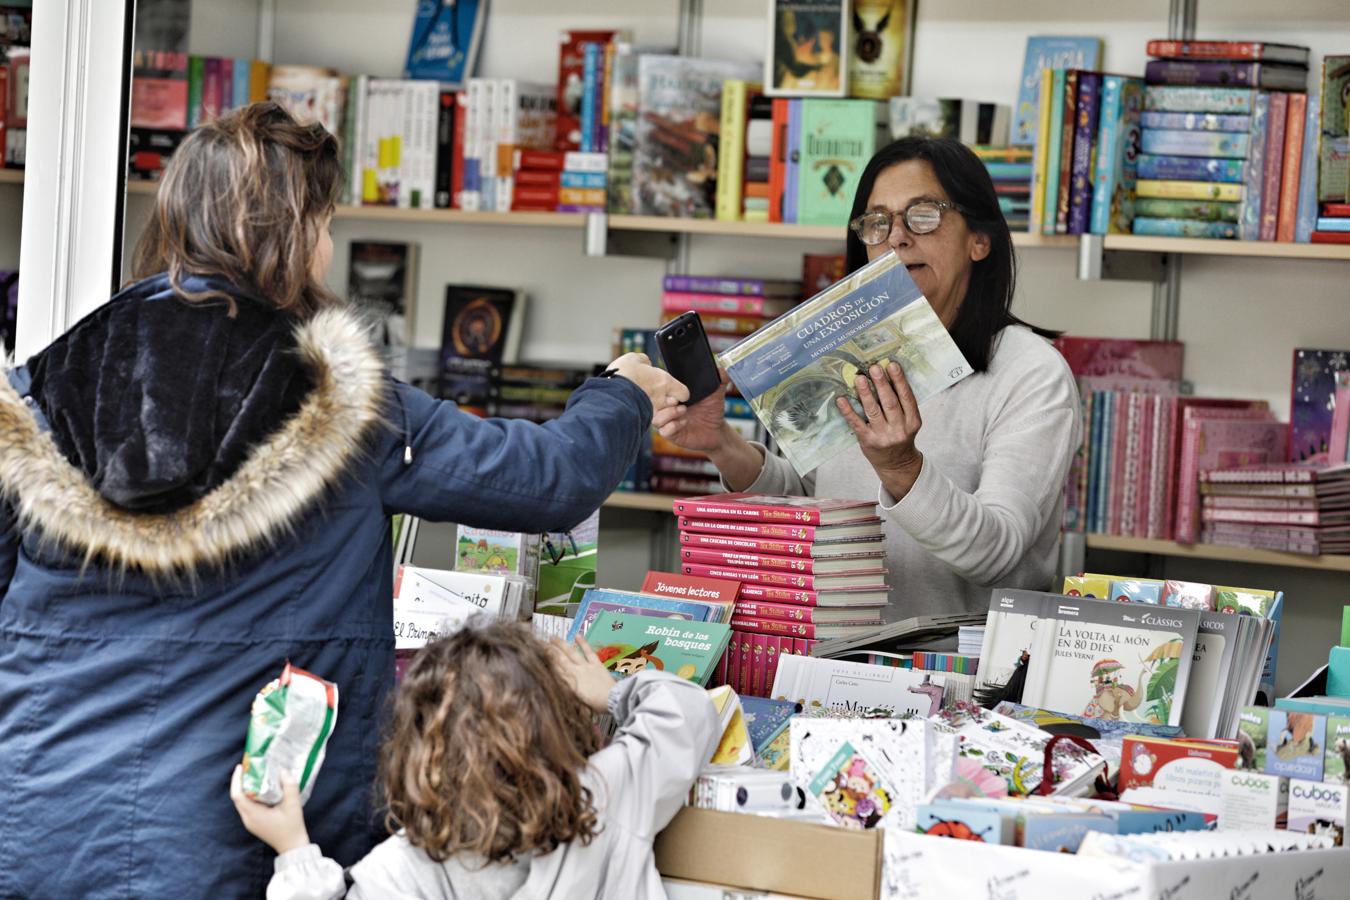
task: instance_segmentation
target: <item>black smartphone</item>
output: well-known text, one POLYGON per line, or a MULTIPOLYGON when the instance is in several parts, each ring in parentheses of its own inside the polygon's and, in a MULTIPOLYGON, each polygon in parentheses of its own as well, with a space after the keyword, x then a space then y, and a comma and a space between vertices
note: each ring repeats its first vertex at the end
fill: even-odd
POLYGON ((688 404, 697 403, 717 390, 721 383, 721 378, 700 318, 696 312, 688 310, 655 331, 656 343, 667 371, 686 386, 690 393, 688 404))

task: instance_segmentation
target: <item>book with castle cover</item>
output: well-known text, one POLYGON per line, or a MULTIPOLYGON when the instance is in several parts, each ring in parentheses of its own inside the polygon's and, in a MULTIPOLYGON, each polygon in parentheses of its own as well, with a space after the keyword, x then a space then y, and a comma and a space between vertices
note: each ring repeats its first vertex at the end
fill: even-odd
POLYGON ((835 404, 835 397, 847 396, 861 416, 853 378, 874 364, 893 361, 901 365, 918 404, 971 374, 970 366, 894 251, 888 252, 761 329, 718 358, 798 474, 805 475, 856 444, 858 440, 835 404))
POLYGON ((731 629, 727 624, 659 619, 605 610, 596 617, 587 632, 588 641, 603 664, 618 677, 625 677, 647 668, 666 671, 701 685, 705 683, 729 642, 731 629))

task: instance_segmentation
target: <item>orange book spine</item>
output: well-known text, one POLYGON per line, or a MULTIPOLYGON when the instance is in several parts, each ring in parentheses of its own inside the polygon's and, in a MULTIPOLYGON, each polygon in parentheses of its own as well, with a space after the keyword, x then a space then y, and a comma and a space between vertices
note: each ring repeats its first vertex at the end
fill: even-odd
POLYGON ((775 99, 772 103, 772 136, 769 181, 769 222, 783 222, 783 199, 786 183, 788 111, 788 99, 775 99))
POLYGON ((1295 93, 1289 95, 1287 110, 1284 153, 1276 234, 1276 240, 1282 242, 1294 242, 1295 235, 1301 166, 1308 98, 1306 94, 1295 93))

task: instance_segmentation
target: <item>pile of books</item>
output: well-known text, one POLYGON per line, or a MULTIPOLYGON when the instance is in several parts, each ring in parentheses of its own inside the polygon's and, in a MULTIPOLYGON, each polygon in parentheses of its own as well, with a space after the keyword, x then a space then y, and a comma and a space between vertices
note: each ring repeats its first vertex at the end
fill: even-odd
MULTIPOLYGON (((733 624, 735 647, 753 658, 757 646, 763 656, 771 646, 776 656, 785 651, 809 653, 814 641, 863 633, 879 627, 888 598, 881 524, 873 502, 741 494, 712 495, 676 500, 672 506, 679 517, 681 566, 684 574, 739 583, 733 624)), ((749 682, 736 685, 738 692, 762 696, 772 680, 753 670, 749 682)))
MULTIPOLYGON (((1142 121, 1137 207, 1133 230, 1136 234, 1274 241, 1294 241, 1308 121, 1308 48, 1258 42, 1152 41, 1147 48, 1152 59, 1146 66, 1145 110, 1142 121)), ((1315 180, 1315 170, 1305 176, 1315 180)))
POLYGON ((993 182, 1000 209, 1011 231, 1024 231, 1029 230, 1033 168, 1033 149, 1028 147, 975 146, 971 149, 983 160, 993 182))
POLYGON ((1203 470, 1200 475, 1202 542, 1310 554, 1342 554, 1350 552, 1350 467, 1344 463, 1328 468, 1315 465, 1294 464, 1256 465, 1203 470))

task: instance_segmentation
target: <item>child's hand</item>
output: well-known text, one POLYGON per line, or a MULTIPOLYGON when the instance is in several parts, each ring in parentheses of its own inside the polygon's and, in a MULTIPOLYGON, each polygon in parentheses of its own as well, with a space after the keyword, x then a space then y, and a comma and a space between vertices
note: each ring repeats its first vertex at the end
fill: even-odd
POLYGON ((245 828, 253 835, 266 843, 279 855, 293 849, 305 846, 310 843, 303 815, 298 786, 287 774, 282 773, 283 800, 275 806, 269 806, 244 795, 241 785, 242 766, 237 765, 231 775, 230 796, 245 828))
POLYGON ((568 681, 586 705, 603 714, 608 708, 608 696, 615 683, 614 677, 599 659, 594 651, 579 633, 575 639, 575 651, 559 638, 552 638, 551 645, 559 671, 568 681))

